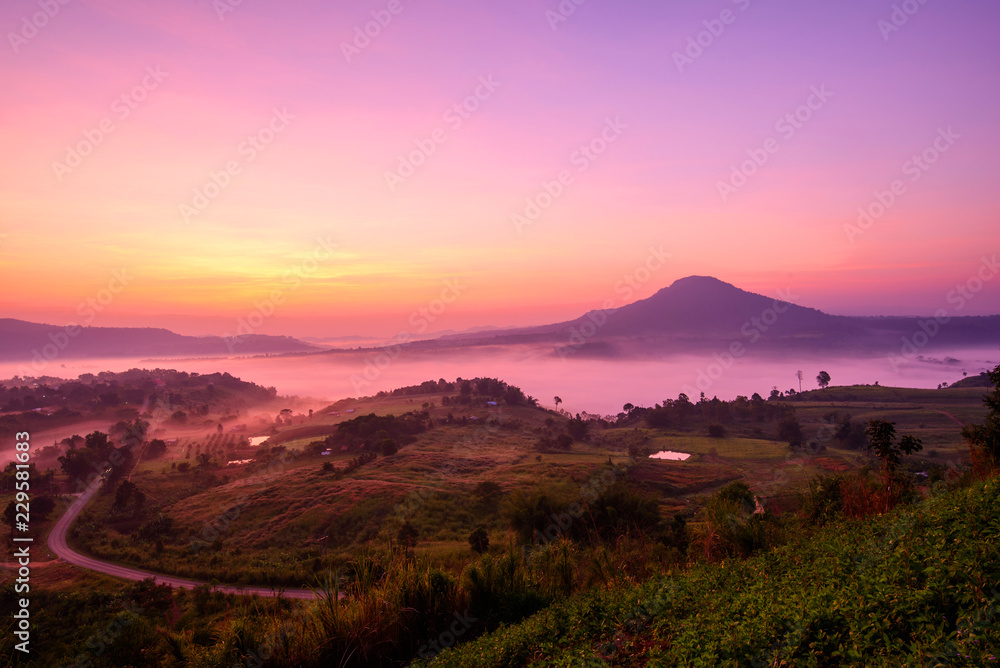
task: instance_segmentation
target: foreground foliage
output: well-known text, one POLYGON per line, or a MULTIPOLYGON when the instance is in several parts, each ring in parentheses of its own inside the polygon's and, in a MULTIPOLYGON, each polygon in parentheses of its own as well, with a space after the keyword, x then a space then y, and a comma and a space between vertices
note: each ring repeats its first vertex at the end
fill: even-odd
POLYGON ((1000 653, 1000 624, 996 618, 1000 604, 1000 510, 1000 480, 992 479, 877 518, 844 520, 808 538, 746 560, 699 566, 675 577, 657 577, 638 587, 595 591, 557 603, 524 622, 447 651, 429 665, 436 667, 595 666, 840 666, 983 666, 995 664, 1000 653))

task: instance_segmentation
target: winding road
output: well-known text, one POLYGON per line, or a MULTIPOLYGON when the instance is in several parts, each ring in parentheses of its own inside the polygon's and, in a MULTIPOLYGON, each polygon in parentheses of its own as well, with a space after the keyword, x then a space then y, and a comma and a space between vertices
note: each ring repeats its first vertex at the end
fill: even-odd
MULTIPOLYGON (((70 526, 86 505, 97 492, 103 480, 98 477, 76 500, 59 520, 49 534, 48 543, 52 552, 65 562, 87 569, 124 579, 138 581, 151 578, 158 584, 165 584, 180 588, 191 589, 208 583, 166 575, 153 573, 91 558, 73 550, 66 544, 66 534, 70 526)), ((315 593, 307 589, 284 589, 269 587, 214 585, 212 591, 241 595, 258 595, 264 597, 279 597, 302 599, 316 599, 315 593)))

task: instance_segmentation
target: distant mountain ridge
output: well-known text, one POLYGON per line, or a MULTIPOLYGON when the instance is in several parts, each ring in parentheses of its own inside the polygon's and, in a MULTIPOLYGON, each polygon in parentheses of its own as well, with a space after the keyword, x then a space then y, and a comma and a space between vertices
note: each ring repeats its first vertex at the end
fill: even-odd
MULTIPOLYGON (((679 279, 645 299, 612 309, 591 311, 572 320, 534 327, 508 328, 484 327, 453 333, 438 332, 433 338, 402 344, 406 349, 432 351, 467 347, 528 344, 551 347, 553 354, 610 358, 724 351, 737 344, 766 350, 853 354, 893 354, 914 356, 933 349, 1000 345, 1000 315, 987 316, 901 317, 893 316, 865 317, 833 315, 793 303, 791 294, 776 299, 749 292, 713 277, 693 276, 679 279)), ((160 328, 81 328, 71 337, 68 328, 0 318, 0 359, 29 362, 54 358, 230 356, 293 353, 345 353, 289 337, 248 335, 233 338, 185 336, 160 328)), ((372 341, 367 350, 380 350, 383 346, 372 341)), ((359 343, 363 337, 342 337, 359 343)))
POLYGON ((214 336, 196 337, 183 335, 161 328, 134 328, 59 326, 9 319, 0 319, 0 360, 25 362, 30 368, 55 359, 141 357, 222 356, 319 351, 320 348, 290 337, 253 334, 230 338, 214 336))
POLYGON ((720 349, 727 342, 773 349, 794 349, 821 352, 910 352, 904 348, 909 345, 914 351, 944 347, 1000 345, 1000 316, 951 316, 943 323, 932 318, 884 316, 876 317, 840 316, 791 303, 792 294, 776 299, 749 292, 713 277, 691 276, 678 280, 649 297, 615 309, 591 311, 573 320, 540 326, 505 330, 480 336, 444 337, 432 342, 419 342, 411 345, 425 347, 515 344, 519 343, 554 344, 556 352, 575 352, 602 357, 720 349))

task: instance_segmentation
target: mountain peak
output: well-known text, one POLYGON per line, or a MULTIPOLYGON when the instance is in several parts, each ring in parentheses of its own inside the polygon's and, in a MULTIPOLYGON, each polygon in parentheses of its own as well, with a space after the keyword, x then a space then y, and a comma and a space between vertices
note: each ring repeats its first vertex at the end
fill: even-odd
POLYGON ((779 330, 801 326, 813 328, 829 316, 818 311, 790 304, 769 297, 746 291, 714 277, 694 275, 678 279, 651 296, 618 309, 603 329, 606 334, 673 333, 738 335, 744 326, 772 310, 781 314, 780 323, 774 323, 779 330))
POLYGON ((700 284, 705 285, 725 285, 729 287, 736 287, 717 278, 710 276, 693 275, 675 280, 670 287, 689 285, 696 285, 700 284))
POLYGON ((699 291, 706 290, 710 290, 717 291, 722 289, 740 292, 745 292, 731 284, 711 276, 692 275, 675 280, 670 286, 664 288, 659 292, 668 291, 674 291, 674 292, 695 290, 699 291))

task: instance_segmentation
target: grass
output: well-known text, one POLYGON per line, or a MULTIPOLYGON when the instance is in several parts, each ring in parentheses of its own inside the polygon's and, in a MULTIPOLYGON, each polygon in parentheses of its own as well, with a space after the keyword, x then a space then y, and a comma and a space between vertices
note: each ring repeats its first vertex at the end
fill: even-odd
POLYGON ((782 460, 788 452, 787 444, 775 441, 747 438, 716 438, 683 434, 685 435, 657 436, 650 439, 648 447, 658 450, 669 450, 737 460, 747 459, 758 460, 782 460))
POLYGON ((520 624, 506 627, 461 647, 444 651, 436 660, 416 665, 445 668, 475 665, 484 668, 506 668, 560 666, 697 666, 790 665, 813 666, 983 666, 995 664, 1000 653, 1000 588, 1000 555, 995 546, 1000 537, 1000 480, 992 479, 877 518, 842 522, 776 550, 747 559, 698 566, 687 572, 655 577, 639 586, 597 590, 560 602, 520 624))

